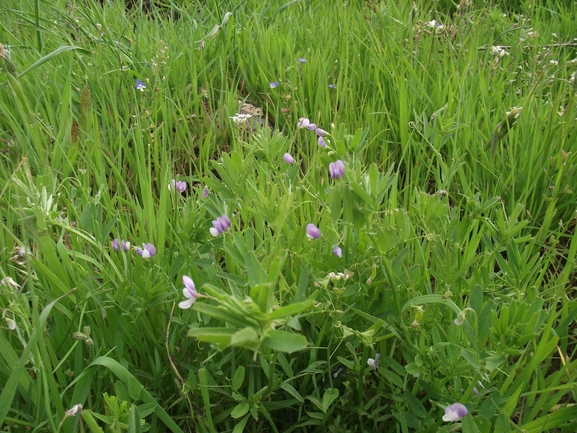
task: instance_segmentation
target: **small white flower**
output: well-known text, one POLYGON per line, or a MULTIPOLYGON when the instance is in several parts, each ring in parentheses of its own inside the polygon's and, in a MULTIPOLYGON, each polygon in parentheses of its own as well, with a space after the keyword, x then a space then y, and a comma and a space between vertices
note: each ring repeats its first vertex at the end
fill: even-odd
POLYGON ((492 46, 491 49, 491 54, 494 56, 502 58, 503 57, 506 55, 509 55, 509 51, 508 53, 503 47, 499 46, 492 46))
POLYGON ((367 363, 367 365, 371 367, 376 371, 378 367, 378 362, 380 358, 380 353, 376 353, 374 360, 373 358, 368 358, 367 363))
POLYGON ((247 114, 239 113, 234 116, 229 117, 234 121, 232 122, 234 122, 238 124, 246 122, 246 121, 252 117, 252 115, 251 114, 247 114))
POLYGON ((65 412, 65 415, 66 417, 70 417, 79 415, 82 410, 82 405, 80 404, 76 404, 70 409, 65 412))
POLYGON ((17 289, 20 288, 20 285, 14 281, 11 277, 6 277, 1 280, 0 281, 0 285, 10 285, 17 289))
POLYGON ((15 330, 17 326, 15 321, 11 319, 6 317, 5 320, 5 321, 7 325, 10 330, 15 330))

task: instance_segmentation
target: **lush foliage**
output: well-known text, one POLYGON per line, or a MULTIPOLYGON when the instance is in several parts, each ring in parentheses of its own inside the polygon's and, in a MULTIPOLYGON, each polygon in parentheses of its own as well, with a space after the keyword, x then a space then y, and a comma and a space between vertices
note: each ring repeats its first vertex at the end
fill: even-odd
POLYGON ((0 309, 0 423, 4 431, 181 431, 488 432, 577 431, 574 274, 577 173, 575 1, 453 2, 274 0, 178 2, 127 11, 123 2, 4 0, 0 6, 0 309))

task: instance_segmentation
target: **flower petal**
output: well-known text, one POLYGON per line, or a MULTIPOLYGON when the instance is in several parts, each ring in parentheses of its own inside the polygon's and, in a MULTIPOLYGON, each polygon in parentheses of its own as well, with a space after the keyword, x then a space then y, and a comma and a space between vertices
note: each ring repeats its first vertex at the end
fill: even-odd
POLYGON ((196 300, 196 298, 192 297, 188 299, 184 301, 182 301, 178 304, 179 308, 184 309, 190 309, 196 300))
POLYGON ((190 290, 195 291, 195 285, 192 279, 189 277, 185 275, 182 278, 184 284, 186 288, 190 290))

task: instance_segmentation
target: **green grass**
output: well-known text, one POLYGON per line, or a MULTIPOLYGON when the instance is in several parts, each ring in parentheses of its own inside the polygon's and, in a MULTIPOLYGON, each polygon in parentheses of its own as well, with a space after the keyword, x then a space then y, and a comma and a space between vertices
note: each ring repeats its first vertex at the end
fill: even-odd
POLYGON ((575 264, 577 69, 575 2, 481 2, 415 1, 328 2, 313 0, 168 2, 146 14, 124 8, 123 2, 7 0, 0 7, 0 270, 0 418, 1 432, 29 431, 370 432, 572 432, 576 430, 575 264), (245 101, 260 108, 269 126, 255 131, 232 120, 245 101), (191 309, 181 310, 183 274, 192 278, 200 297, 191 309), (466 404, 469 414, 456 423, 443 421, 444 409, 455 402, 466 404), (326 148, 318 146, 316 133, 296 126, 303 116, 328 132, 326 148), (210 235, 211 222, 224 213, 231 217, 231 229, 216 238, 210 235), (142 243, 153 243, 157 254, 146 260, 135 253, 142 243), (329 163, 344 160, 345 176, 331 179, 329 163), (304 228, 312 222, 321 230, 322 237, 309 241, 304 228), (173 178, 188 182, 183 195, 167 188, 173 178), (112 239, 130 241, 130 251, 113 252, 112 239), (502 46, 508 54, 497 57, 491 47, 502 46), (282 161, 285 151, 295 158, 294 166, 282 161), (148 84, 142 93, 135 88, 136 78, 148 84), (366 363, 380 354, 377 371, 366 363), (84 407, 78 415, 67 412, 77 403, 84 407), (336 244, 342 249, 342 259, 331 251, 336 244), (427 26, 434 19, 443 27, 427 26))

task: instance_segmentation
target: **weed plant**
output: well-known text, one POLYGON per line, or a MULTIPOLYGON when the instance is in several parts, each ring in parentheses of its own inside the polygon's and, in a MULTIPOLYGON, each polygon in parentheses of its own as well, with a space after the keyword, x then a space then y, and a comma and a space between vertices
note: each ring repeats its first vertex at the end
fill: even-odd
POLYGON ((216 0, 158 3, 143 13, 119 1, 69 0, 3 0, 0 9, 0 423, 3 432, 149 431, 198 432, 573 432, 577 430, 575 321, 576 191, 577 2, 571 1, 424 1, 216 0))

